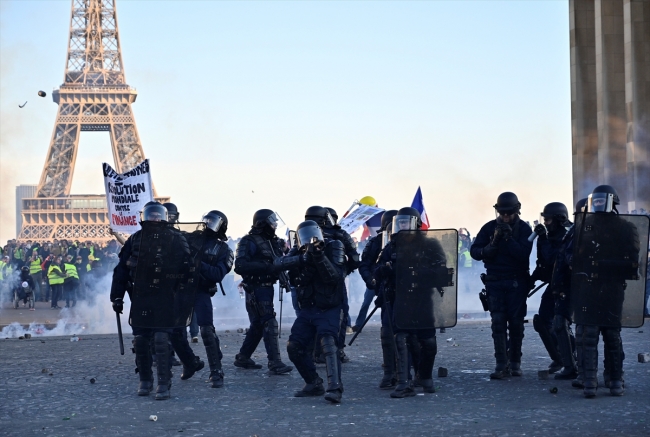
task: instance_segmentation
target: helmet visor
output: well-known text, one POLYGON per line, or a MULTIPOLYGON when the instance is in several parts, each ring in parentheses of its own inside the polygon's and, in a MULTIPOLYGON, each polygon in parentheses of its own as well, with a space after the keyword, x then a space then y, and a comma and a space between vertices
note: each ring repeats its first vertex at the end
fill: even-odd
POLYGON ((161 204, 157 204, 153 205, 145 206, 142 215, 142 221, 168 221, 168 213, 166 208, 161 204))
POLYGON ((215 232, 218 232, 225 220, 220 216, 216 214, 212 213, 206 213, 202 218, 202 222, 205 223, 206 227, 210 229, 215 232))
POLYGON ((593 193, 588 196, 588 205, 587 212, 613 212, 613 200, 614 196, 610 193, 593 193))
POLYGON ((336 221, 329 211, 326 211, 326 214, 324 220, 325 225, 328 226, 332 227, 336 225, 336 221))
POLYGON ((317 241, 324 241, 321 229, 317 226, 307 226, 302 228, 297 231, 297 235, 298 245, 301 247, 307 244, 317 241))
POLYGON ((393 219, 392 226, 393 234, 403 230, 418 230, 417 221, 417 217, 409 215, 396 215, 393 219))
POLYGON ((385 230, 382 234, 382 247, 386 247, 390 241, 391 240, 392 230, 392 224, 388 224, 388 225, 385 230))
POLYGON ((274 229, 278 229, 278 227, 282 227, 285 226, 285 223, 281 218, 277 212, 275 212, 268 216, 266 220, 269 225, 274 229))

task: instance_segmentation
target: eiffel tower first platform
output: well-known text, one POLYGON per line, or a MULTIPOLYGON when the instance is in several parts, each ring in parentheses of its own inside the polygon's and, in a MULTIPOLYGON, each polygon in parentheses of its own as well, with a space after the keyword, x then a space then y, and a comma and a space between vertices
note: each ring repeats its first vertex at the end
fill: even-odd
MULTIPOLYGON (((52 95, 54 102, 58 104, 57 117, 41 177, 35 197, 22 199, 22 224, 18 240, 46 241, 55 239, 105 241, 111 239, 108 214, 105 195, 71 195, 70 191, 81 131, 109 131, 116 172, 121 173, 130 170, 145 159, 132 108, 137 96, 137 91, 126 84, 121 51, 115 0, 72 0, 68 50, 64 82, 52 95)), ((91 169, 100 177, 99 162, 96 168, 91 169)), ((156 197, 156 201, 167 202, 169 198, 156 197)))

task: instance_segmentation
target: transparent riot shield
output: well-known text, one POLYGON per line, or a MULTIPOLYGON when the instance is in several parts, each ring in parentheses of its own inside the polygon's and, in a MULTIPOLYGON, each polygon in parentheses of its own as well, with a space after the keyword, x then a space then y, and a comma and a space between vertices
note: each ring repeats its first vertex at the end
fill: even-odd
POLYGON ((576 324, 610 327, 638 327, 643 325, 644 299, 647 275, 648 235, 650 228, 650 218, 642 215, 621 215, 606 213, 581 213, 576 215, 572 268, 571 293, 570 295, 573 319, 576 324))
POLYGON ((144 223, 139 235, 135 235, 136 240, 132 242, 134 251, 138 256, 128 262, 136 262, 131 296, 131 307, 129 322, 131 326, 147 328, 170 328, 186 326, 190 323, 193 309, 195 288, 190 269, 188 244, 182 234, 165 222, 155 223, 144 223))
POLYGON ((395 288, 394 318, 396 327, 402 329, 424 329, 454 327, 457 321, 457 272, 458 250, 458 232, 452 228, 443 230, 431 230, 401 231, 391 237, 394 242, 396 279, 395 288))
POLYGON ((184 233, 192 233, 196 231, 203 231, 206 226, 204 222, 175 222, 173 225, 174 227, 184 233))

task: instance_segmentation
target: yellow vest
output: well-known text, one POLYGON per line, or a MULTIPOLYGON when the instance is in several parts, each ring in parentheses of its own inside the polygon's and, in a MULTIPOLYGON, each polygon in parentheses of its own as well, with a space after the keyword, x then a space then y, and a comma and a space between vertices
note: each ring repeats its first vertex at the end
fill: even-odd
POLYGON ((41 271, 41 267, 42 261, 40 257, 40 255, 37 259, 31 262, 29 267, 30 269, 30 274, 32 275, 41 271))
POLYGON ((65 270, 67 274, 71 277, 78 279, 79 279, 78 272, 76 266, 72 264, 64 263, 65 270))
POLYGON ((0 280, 3 280, 4 278, 4 276, 5 266, 8 264, 3 261, 0 260, 0 280))
POLYGON ((49 267, 47 276, 49 281, 50 285, 54 285, 63 284, 65 278, 60 276, 54 272, 57 271, 62 274, 62 272, 59 266, 53 264, 49 267))

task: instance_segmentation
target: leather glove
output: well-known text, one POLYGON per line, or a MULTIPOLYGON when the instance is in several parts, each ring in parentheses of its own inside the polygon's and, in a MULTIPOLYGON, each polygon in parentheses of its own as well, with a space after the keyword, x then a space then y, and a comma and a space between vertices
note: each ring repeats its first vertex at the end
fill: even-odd
POLYGON ((122 314, 123 310, 123 300, 122 298, 118 298, 112 301, 112 307, 115 312, 119 314, 122 314))
POLYGON ((374 278, 365 282, 366 286, 369 290, 375 290, 376 285, 376 281, 374 278))
POLYGON ((375 306, 377 307, 381 307, 384 303, 384 293, 382 293, 378 296, 377 296, 374 302, 375 306))
POLYGON ((493 236, 490 244, 494 246, 498 245, 501 240, 503 236, 503 230, 498 224, 496 228, 495 228, 493 236))
POLYGON ((498 249, 497 247, 491 244, 487 244, 482 250, 482 258, 484 259, 488 259, 488 260, 497 255, 498 249))
POLYGON ((537 234, 539 238, 546 238, 547 236, 547 231, 546 227, 542 224, 540 223, 535 226, 533 230, 537 234))
POLYGON ((510 225, 505 223, 502 223, 497 225, 497 229, 501 230, 502 237, 504 240, 508 240, 512 234, 512 229, 510 225))

